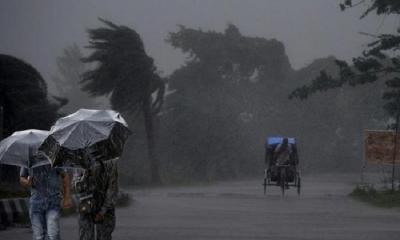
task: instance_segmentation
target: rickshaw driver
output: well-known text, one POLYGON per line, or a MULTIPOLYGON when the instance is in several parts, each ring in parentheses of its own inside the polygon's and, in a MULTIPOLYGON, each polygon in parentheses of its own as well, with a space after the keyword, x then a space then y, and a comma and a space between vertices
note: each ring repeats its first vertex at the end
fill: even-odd
POLYGON ((274 151, 274 155, 275 161, 277 166, 285 165, 289 164, 292 151, 291 147, 289 143, 288 138, 284 138, 280 144, 276 147, 274 151))
MULTIPOLYGON (((278 171, 278 172, 281 170, 279 170, 281 166, 288 165, 290 164, 291 155, 292 151, 291 146, 289 143, 288 138, 284 138, 280 144, 275 148, 273 156, 274 156, 275 160, 275 164, 278 171)), ((281 184, 280 183, 280 178, 278 182, 277 180, 277 185, 281 184)), ((285 183, 287 189, 288 187, 289 189, 288 183, 285 183)), ((287 175, 287 168, 285 168, 285 171, 287 175)))

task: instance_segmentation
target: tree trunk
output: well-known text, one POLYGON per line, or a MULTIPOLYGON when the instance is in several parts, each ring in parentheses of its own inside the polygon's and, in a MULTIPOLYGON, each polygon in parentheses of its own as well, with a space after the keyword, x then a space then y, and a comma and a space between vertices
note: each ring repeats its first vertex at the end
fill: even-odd
POLYGON ((151 97, 147 97, 143 104, 143 112, 144 116, 145 126, 147 137, 147 141, 148 155, 150 163, 151 181, 152 184, 160 184, 161 182, 159 171, 159 165, 158 160, 155 155, 155 142, 154 129, 152 112, 151 105, 151 97))
POLYGON ((4 109, 2 105, 0 105, 0 140, 4 139, 3 138, 4 130, 3 131, 4 125, 4 109))

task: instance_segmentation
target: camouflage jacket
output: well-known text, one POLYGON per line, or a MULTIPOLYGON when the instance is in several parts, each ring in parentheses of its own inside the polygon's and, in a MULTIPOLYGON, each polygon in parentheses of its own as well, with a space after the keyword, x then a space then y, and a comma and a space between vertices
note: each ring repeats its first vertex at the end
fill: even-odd
POLYGON ((117 159, 113 159, 106 161, 102 162, 102 164, 98 163, 91 168, 91 172, 93 179, 92 184, 94 184, 93 188, 93 194, 95 205, 95 210, 104 214, 109 211, 113 210, 117 199, 118 191, 118 178, 117 163, 117 159))

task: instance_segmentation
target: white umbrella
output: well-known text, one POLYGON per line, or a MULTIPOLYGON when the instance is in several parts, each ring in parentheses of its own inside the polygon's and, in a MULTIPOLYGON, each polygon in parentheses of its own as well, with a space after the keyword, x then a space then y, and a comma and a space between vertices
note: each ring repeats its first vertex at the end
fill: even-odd
POLYGON ((0 143, 0 164, 12 165, 17 166, 28 168, 32 168, 48 164, 50 164, 50 160, 42 153, 37 150, 42 143, 48 136, 50 132, 41 130, 29 129, 31 130, 19 131, 15 132, 10 136, 4 139, 0 143))
POLYGON ((130 133, 126 122, 119 113, 112 110, 99 110, 81 109, 76 112, 60 119, 51 128, 49 136, 44 142, 40 148, 51 160, 53 165, 68 164, 86 167, 92 164, 89 160, 88 155, 95 156, 103 160, 115 158, 121 156, 125 142, 130 133))

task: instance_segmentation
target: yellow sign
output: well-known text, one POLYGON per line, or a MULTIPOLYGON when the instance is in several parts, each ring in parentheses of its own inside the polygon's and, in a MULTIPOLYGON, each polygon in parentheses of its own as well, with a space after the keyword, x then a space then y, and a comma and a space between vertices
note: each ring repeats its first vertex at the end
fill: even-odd
MULTIPOLYGON (((373 164, 393 164, 394 153, 395 131, 382 131, 366 130, 365 133, 365 159, 368 163, 373 164)), ((400 133, 398 133, 396 146, 395 164, 400 164, 400 133)))

